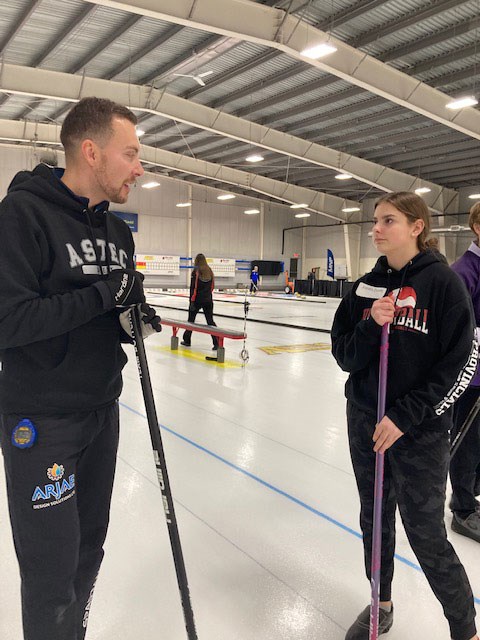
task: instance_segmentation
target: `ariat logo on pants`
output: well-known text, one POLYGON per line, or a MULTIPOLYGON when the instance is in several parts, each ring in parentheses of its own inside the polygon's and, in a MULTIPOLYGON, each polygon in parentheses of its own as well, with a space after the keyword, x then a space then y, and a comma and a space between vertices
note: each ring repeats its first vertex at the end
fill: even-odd
POLYGON ((46 474, 49 479, 52 483, 41 486, 36 486, 32 496, 33 509, 40 509, 55 506, 71 498, 75 493, 75 474, 71 474, 67 479, 63 477, 65 472, 64 466, 54 463, 51 467, 47 469, 46 474))

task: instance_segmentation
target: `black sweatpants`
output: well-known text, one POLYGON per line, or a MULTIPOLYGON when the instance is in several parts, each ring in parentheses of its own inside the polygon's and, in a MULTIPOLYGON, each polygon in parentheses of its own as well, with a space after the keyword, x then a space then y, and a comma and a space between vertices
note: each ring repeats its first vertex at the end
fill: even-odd
MULTIPOLYGON (((445 491, 449 460, 449 439, 447 433, 423 430, 414 427, 398 440, 385 454, 384 499, 383 507, 380 600, 391 600, 391 589, 395 544, 395 512, 397 504, 410 544, 434 593, 442 605, 453 640, 470 640, 475 634, 475 611, 472 591, 465 571, 447 537, 444 521, 445 491)), ((375 428, 376 419, 374 415, 365 413, 349 402, 347 406, 347 414, 350 451, 361 502, 360 524, 362 529, 367 578, 371 579, 371 561, 374 495, 375 457, 372 438, 375 428)))
MULTIPOLYGON (((189 308, 188 322, 195 322, 196 317, 199 312, 203 309, 207 324, 213 326, 217 326, 213 318, 213 300, 208 302, 191 302, 189 308)), ((191 339, 192 331, 186 330, 183 335, 183 341, 190 345, 191 339)), ((214 346, 218 346, 218 339, 216 336, 212 336, 212 341, 214 346)))
POLYGON ((98 411, 60 416, 0 415, 0 437, 6 474, 9 509, 15 547, 21 573, 21 591, 24 640, 84 640, 95 582, 103 556, 103 544, 106 536, 118 443, 118 402, 98 411), (32 448, 20 449, 11 444, 12 431, 21 419, 27 417, 35 424, 38 438, 32 448))
MULTIPOLYGON (((480 412, 479 412, 461 443, 450 464, 450 476, 453 492, 450 508, 462 518, 468 517, 471 513, 475 512, 477 504, 475 499, 476 487, 480 479, 480 412)), ((451 440, 453 441, 480 394, 480 388, 469 387, 454 405, 454 424, 451 434, 451 440)))

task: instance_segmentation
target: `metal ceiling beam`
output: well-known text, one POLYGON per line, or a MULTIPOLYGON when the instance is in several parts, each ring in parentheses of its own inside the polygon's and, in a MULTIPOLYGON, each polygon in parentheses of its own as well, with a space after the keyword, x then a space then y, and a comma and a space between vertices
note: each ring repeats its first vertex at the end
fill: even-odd
POLYGON ((453 26, 437 31, 430 36, 422 37, 418 40, 392 49, 379 56, 380 59, 385 62, 401 58, 405 56, 438 44, 443 44, 447 41, 475 30, 480 27, 480 17, 478 18, 472 18, 458 23, 453 26))
POLYGON ((17 34, 23 27, 30 17, 35 11, 42 0, 35 0, 33 1, 27 2, 25 9, 21 12, 16 21, 9 30, 3 39, 0 44, 0 55, 4 53, 5 50, 17 34))
POLYGON ((438 1, 419 8, 413 11, 409 11, 405 17, 399 20, 390 20, 384 26, 375 28, 368 32, 363 34, 352 40, 351 44, 356 48, 359 48, 384 37, 409 27, 438 14, 442 12, 457 8, 462 2, 458 0, 438 0, 438 1))
MULTIPOLYGON (((82 58, 67 69, 67 73, 76 73, 84 67, 93 59, 111 45, 109 44, 120 37, 140 20, 141 16, 134 15, 128 19, 118 28, 108 35, 104 34, 101 43, 91 50, 82 58)), ((56 47, 60 41, 58 36, 54 43, 50 44, 35 60, 34 68, 39 66, 56 47)), ((12 118, 20 120, 26 117, 35 108, 43 101, 32 101, 27 107, 12 118)), ((62 33, 62 41, 74 28, 78 28, 79 21, 77 17, 62 33)), ((87 11, 84 10, 81 15, 80 20, 84 20, 87 15, 91 12, 92 7, 87 7, 87 11)))
MULTIPOLYGON (((280 10, 271 8, 244 0, 199 0, 195 2, 174 0, 132 0, 125 2, 118 0, 87 0, 99 5, 108 6, 210 32, 241 39, 277 49, 324 72, 332 74, 395 103, 459 131, 473 138, 480 139, 480 112, 470 107, 451 113, 445 108, 450 99, 447 95, 385 64, 303 21, 280 10), (323 42, 329 42, 337 48, 336 52, 319 60, 308 60, 300 53, 307 48, 323 42)), ((458 0, 444 0, 423 11, 423 19, 432 11, 458 5, 458 0)), ((414 12, 402 22, 419 18, 420 12, 414 12)), ((398 29, 394 21, 391 28, 398 29)), ((380 35, 376 29, 375 39, 380 35)))
MULTIPOLYGON (((416 163, 416 167, 426 158, 429 166, 435 163, 439 157, 446 157, 454 159, 464 157, 466 158, 478 156, 479 152, 478 145, 472 146, 467 142, 443 145, 435 144, 435 138, 431 144, 422 144, 420 148, 407 152, 400 149, 392 150, 390 154, 381 155, 382 163, 388 158, 387 164, 391 165, 400 170, 408 166, 412 166, 416 163)), ((375 161, 379 161, 378 153, 375 161)))
MULTIPOLYGON (((107 98, 128 106, 136 111, 168 117, 214 133, 335 170, 346 171, 359 180, 388 192, 399 190, 412 190, 421 185, 417 178, 335 150, 236 117, 158 90, 148 87, 50 71, 4 64, 0 77, 0 88, 10 93, 74 102, 83 96, 91 95, 107 98)), ((445 192, 441 186, 431 183, 427 201, 427 205, 441 210, 455 196, 445 192)))
POLYGON ((430 71, 434 68, 446 64, 459 61, 476 54, 478 50, 478 43, 474 43, 474 44, 456 49, 439 56, 423 61, 410 67, 408 70, 409 75, 415 75, 420 74, 426 71, 430 71))
POLYGON ((40 65, 60 44, 65 38, 85 20, 95 7, 90 6, 87 4, 81 8, 81 9, 69 23, 66 27, 59 32, 46 46, 41 52, 40 51, 31 62, 29 66, 36 67, 40 65))
MULTIPOLYGON (((218 181, 226 185, 232 185, 266 195, 286 203, 306 203, 309 210, 341 222, 345 221, 345 216, 342 212, 342 208, 346 206, 355 206, 355 202, 320 192, 315 190, 307 189, 261 176, 205 161, 142 145, 140 155, 140 159, 153 166, 158 166, 199 176, 218 181)), ((41 143, 58 149, 60 145, 60 132, 58 126, 49 124, 6 120, 0 120, 0 141, 9 142, 41 143)))
POLYGON ((105 74, 104 78, 109 80, 114 78, 128 68, 133 64, 175 36, 178 32, 182 31, 183 26, 179 25, 175 25, 168 28, 163 34, 154 36, 153 38, 136 53, 117 65, 107 74, 105 74))

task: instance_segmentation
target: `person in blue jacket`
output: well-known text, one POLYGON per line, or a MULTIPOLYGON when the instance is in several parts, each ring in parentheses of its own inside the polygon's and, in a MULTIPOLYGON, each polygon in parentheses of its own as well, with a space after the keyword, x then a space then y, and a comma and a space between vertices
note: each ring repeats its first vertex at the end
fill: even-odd
POLYGON ((258 266, 254 266, 254 267, 251 272, 250 279, 250 292, 251 294, 255 294, 258 290, 258 285, 259 277, 258 266))

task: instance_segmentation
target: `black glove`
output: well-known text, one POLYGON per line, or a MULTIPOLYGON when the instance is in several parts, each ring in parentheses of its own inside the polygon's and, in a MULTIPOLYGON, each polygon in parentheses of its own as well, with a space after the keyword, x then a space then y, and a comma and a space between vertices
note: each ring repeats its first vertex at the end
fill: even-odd
MULTIPOLYGON (((142 323, 141 327, 143 339, 157 332, 161 332, 162 329, 160 317, 156 313, 155 309, 143 302, 139 307, 142 323)), ((122 327, 126 334, 131 338, 131 332, 129 316, 130 314, 130 309, 128 309, 121 313, 120 312, 119 320, 122 327)))
POLYGON ((142 284, 144 277, 141 273, 132 269, 117 269, 110 272, 106 278, 97 282, 93 285, 98 289, 102 297, 103 305, 106 310, 112 309, 116 306, 127 306, 146 302, 142 284))

